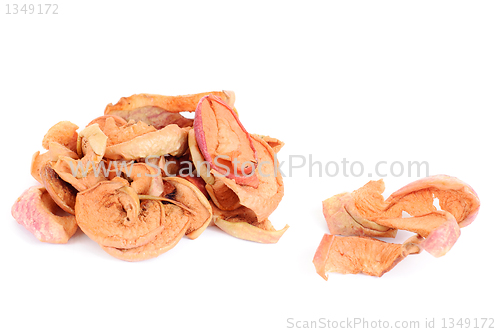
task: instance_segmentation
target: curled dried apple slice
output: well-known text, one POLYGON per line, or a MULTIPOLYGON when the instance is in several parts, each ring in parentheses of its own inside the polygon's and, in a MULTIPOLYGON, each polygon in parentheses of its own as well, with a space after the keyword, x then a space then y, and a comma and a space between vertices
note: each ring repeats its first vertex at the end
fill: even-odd
POLYGON ((186 231, 186 236, 191 239, 196 239, 206 228, 209 224, 212 218, 212 208, 209 202, 203 193, 193 184, 184 178, 176 177, 167 177, 163 180, 172 186, 173 190, 167 195, 185 206, 190 210, 184 211, 190 220, 190 224, 186 231))
POLYGON ((43 147, 48 150, 50 142, 56 142, 75 152, 76 152, 78 133, 77 135, 78 126, 68 121, 61 121, 56 124, 50 128, 44 137, 42 143, 43 147))
POLYGON ((16 221, 34 234, 37 239, 43 242, 54 243, 66 243, 76 231, 78 228, 76 220, 74 215, 60 216, 61 210, 53 200, 45 188, 37 186, 30 188, 21 194, 12 207, 11 212, 16 221))
POLYGON ((84 155, 81 159, 77 160, 71 157, 60 155, 57 161, 51 166, 62 180, 66 181, 79 191, 85 190, 106 179, 103 171, 101 171, 100 164, 106 149, 107 139, 106 135, 102 132, 97 123, 87 127, 79 133, 77 147, 79 155, 84 155))
POLYGON ((216 216, 213 221, 216 226, 225 232, 236 238, 262 243, 277 243, 281 237, 286 231, 289 227, 287 224, 283 229, 279 230, 274 230, 271 225, 271 229, 260 228, 260 227, 250 224, 244 221, 232 221, 224 220, 221 216, 216 216))
POLYGON ((331 234, 354 235, 358 235, 382 237, 390 237, 394 238, 398 230, 389 228, 363 218, 357 212, 355 208, 352 208, 353 204, 353 198, 351 193, 341 193, 323 201, 323 213, 331 234))
POLYGON ((284 145, 284 142, 280 141, 279 139, 275 138, 265 135, 256 135, 260 138, 266 142, 273 149, 275 153, 278 153, 284 145))
POLYGON ((168 112, 174 113, 185 112, 194 112, 201 98, 210 94, 218 97, 233 108, 235 99, 235 95, 233 91, 211 92, 174 96, 166 96, 154 94, 138 94, 121 98, 116 105, 108 104, 105 110, 105 115, 115 115, 120 116, 128 111, 147 106, 153 106, 158 107, 168 112))
POLYGON ((132 120, 123 124, 124 120, 120 118, 116 116, 111 116, 103 116, 94 120, 90 123, 97 123, 102 132, 108 137, 107 146, 111 146, 115 145, 131 140, 136 137, 140 136, 144 134, 157 131, 154 127, 145 123, 141 121, 136 122, 132 120), (118 118, 121 120, 116 120, 118 118))
POLYGON ((61 179, 53 169, 50 163, 46 163, 40 170, 40 176, 42 179, 45 188, 52 198, 57 205, 63 210, 73 215, 75 214, 74 208, 76 199, 77 190, 75 189, 69 184, 61 179))
POLYGON ((258 160, 256 151, 250 136, 241 123, 232 108, 226 104, 219 98, 213 95, 209 95, 200 99, 196 109, 194 123, 194 130, 197 144, 204 160, 208 162, 210 169, 213 169, 224 176, 235 181, 236 184, 250 186, 256 188, 259 184, 258 178, 256 173, 257 169, 258 160))
POLYGON ((121 117, 113 115, 104 115, 96 118, 90 122, 87 126, 90 126, 94 124, 98 124, 100 128, 104 133, 106 129, 107 124, 112 126, 112 127, 116 126, 119 127, 123 126, 127 124, 127 121, 121 117))
POLYGON ((95 154, 95 155, 102 158, 105 152, 107 141, 107 137, 102 131, 97 123, 89 126, 84 129, 78 134, 77 147, 77 153, 83 156, 87 154, 91 149, 95 154))
POLYGON ((194 173, 190 175, 178 175, 177 177, 181 178, 186 180, 192 184, 208 199, 210 199, 210 197, 205 187, 206 184, 204 180, 200 177, 198 177, 196 173, 194 173))
POLYGON ((420 248, 415 245, 412 239, 402 244, 387 243, 373 238, 353 236, 344 237, 325 234, 316 252, 313 260, 317 273, 326 280, 328 280, 327 272, 333 272, 345 274, 352 274, 363 273, 368 275, 380 277, 385 273, 389 271, 410 254, 416 254, 420 252, 420 248))
POLYGON ((160 201, 146 200, 141 203, 135 191, 127 185, 125 180, 117 178, 111 181, 103 181, 91 188, 81 192, 77 195, 75 208, 77 223, 85 234, 101 245, 119 248, 131 248, 145 245, 156 237, 164 228, 161 219, 162 208, 160 201))
POLYGON ((188 130, 179 127, 178 125, 173 124, 167 126, 160 130, 143 134, 132 139, 112 146, 107 146, 104 156, 109 159, 114 160, 122 159, 127 160, 133 160, 150 157, 159 156, 167 154, 178 156, 183 155, 188 148, 187 137, 188 130))
POLYGON ((158 129, 160 129, 170 124, 176 124, 180 127, 189 127, 193 125, 193 120, 186 118, 179 114, 181 112, 194 112, 199 101, 204 96, 210 94, 218 96, 233 108, 235 97, 234 92, 230 91, 223 91, 221 92, 211 92, 195 94, 175 96, 168 96, 149 94, 138 94, 123 98, 122 97, 116 105, 108 104, 105 110, 105 114, 110 115, 116 115, 128 120, 142 121, 153 126, 158 129))
POLYGON ((42 154, 41 155, 39 151, 37 151, 33 154, 31 162, 30 172, 33 178, 43 185, 43 181, 40 176, 40 172, 42 168, 46 163, 51 161, 51 157, 49 152, 46 152, 42 154))
POLYGON ((458 239, 461 233, 459 226, 454 216, 450 213, 446 211, 441 211, 443 218, 444 216, 444 221, 438 226, 432 229, 425 238, 420 235, 416 236, 418 240, 417 245, 435 257, 439 257, 443 256, 451 249, 458 239))
POLYGON ((260 184, 257 188, 246 185, 240 185, 233 180, 218 173, 213 168, 211 171, 215 179, 214 185, 207 185, 206 188, 213 201, 217 207, 223 210, 232 210, 243 207, 247 208, 253 212, 257 221, 264 221, 276 209, 284 194, 284 189, 283 180, 281 174, 277 169, 278 161, 273 149, 264 141, 255 135, 251 135, 251 139, 255 148, 260 161, 258 169, 255 173, 260 184))
POLYGON ((177 245, 177 244, 184 235, 190 224, 189 218, 185 215, 181 208, 172 204, 163 206, 160 202, 161 210, 160 220, 163 225, 164 223, 163 229, 155 238, 146 244, 137 247, 124 249, 110 246, 102 245, 101 246, 107 253, 116 258, 126 261, 132 262, 145 260, 153 258, 165 253, 177 245))
POLYGON ((166 110, 156 106, 144 106, 128 111, 119 111, 109 112, 112 113, 117 114, 126 120, 131 120, 140 121, 159 129, 171 124, 175 124, 182 128, 183 127, 191 127, 193 124, 193 120, 185 117, 178 113, 174 113, 166 111, 166 110))
POLYGON ((31 168, 30 167, 31 174, 40 184, 44 184, 40 176, 41 169, 46 163, 51 162, 56 162, 59 157, 66 157, 74 159, 78 159, 78 155, 75 152, 56 142, 50 142, 48 151, 42 154, 41 154, 37 150, 32 157, 31 168))
MULTIPOLYGON (((140 162, 136 163, 132 161, 129 166, 127 165, 128 172, 121 173, 122 177, 126 178, 130 183, 131 188, 134 189, 137 194, 141 195, 160 196, 163 192, 163 183, 161 174, 160 170, 149 165, 145 163, 140 162)), ((110 173, 109 179, 112 179, 116 177, 116 169, 113 169, 110 173)))
POLYGON ((237 238, 262 243, 277 243, 283 234, 284 234, 289 227, 287 224, 282 230, 276 230, 268 219, 258 221, 254 212, 248 208, 242 206, 233 210, 222 210, 215 205, 213 201, 211 202, 213 213, 212 222, 211 224, 216 226, 228 234, 237 238))
POLYGON ((446 175, 436 175, 417 180, 407 185, 394 193, 387 199, 387 203, 391 205, 396 205, 402 203, 399 201, 416 194, 421 195, 426 192, 431 194, 439 200, 440 208, 449 212, 453 215, 461 228, 466 226, 472 223, 478 214, 480 206, 480 201, 477 194, 472 187, 458 178, 446 175))
POLYGON ((207 184, 212 185, 215 183, 215 179, 213 177, 210 173, 209 167, 204 159, 196 141, 194 129, 191 129, 188 133, 188 141, 190 154, 194 165, 196 168, 197 172, 200 176, 207 184))

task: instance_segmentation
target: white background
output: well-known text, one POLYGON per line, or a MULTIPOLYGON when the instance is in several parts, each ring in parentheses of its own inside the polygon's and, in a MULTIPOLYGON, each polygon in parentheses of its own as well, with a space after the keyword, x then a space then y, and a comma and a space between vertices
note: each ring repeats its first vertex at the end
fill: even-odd
MULTIPOLYGON (((495 318, 494 327, 500 328, 498 270, 499 194, 498 114, 500 103, 500 7, 497 1, 348 1, 228 2, 148 1, 134 2, 58 1, 58 15, 6 14, 6 1, 0 6, 0 72, 2 173, 0 292, 0 330, 283 330, 302 321, 385 320, 389 322, 419 320, 422 326, 434 317, 436 330, 443 324, 442 318, 495 318), (67 119, 82 127, 102 113, 107 104, 136 93, 185 94, 224 89, 234 90, 241 120, 249 132, 271 135, 287 142, 278 157, 285 162, 285 197, 271 219, 277 229, 289 224, 290 228, 277 245, 265 245, 239 240, 211 227, 197 240, 182 239, 174 249, 154 260, 129 264, 110 257, 80 231, 65 246, 41 243, 13 219, 9 211, 16 198, 36 181, 28 174, 32 154, 40 149, 44 133, 56 122, 67 119), (475 222, 463 230, 460 239, 446 256, 436 259, 426 253, 409 257, 381 278, 358 275, 331 275, 327 282, 317 275, 311 260, 327 227, 322 214, 321 201, 335 194, 356 189, 375 177, 372 166, 378 161, 429 162, 429 175, 445 173, 462 179, 476 190, 483 204, 475 222), (290 155, 311 155, 313 161, 362 162, 366 173, 358 177, 351 174, 319 177, 317 165, 310 177, 308 168, 288 170, 290 155)), ((388 167, 380 169, 385 172, 386 196, 419 176, 390 175, 388 167)), ((393 242, 401 242, 408 234, 401 233, 393 242)))

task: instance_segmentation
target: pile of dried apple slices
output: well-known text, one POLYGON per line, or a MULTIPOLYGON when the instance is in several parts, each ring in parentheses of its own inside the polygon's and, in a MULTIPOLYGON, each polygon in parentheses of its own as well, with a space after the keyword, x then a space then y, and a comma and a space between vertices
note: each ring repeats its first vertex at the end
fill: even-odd
POLYGON ((32 157, 31 174, 41 184, 27 189, 12 206, 12 216, 41 241, 52 243, 66 243, 79 228, 108 253, 116 258, 128 261, 138 261, 156 257, 174 247, 184 235, 195 240, 209 225, 215 225, 227 233, 238 238, 264 243, 276 243, 287 229, 275 230, 268 218, 283 198, 284 189, 276 155, 283 145, 280 140, 266 136, 249 134, 242 125, 234 107, 235 95, 230 90, 177 96, 168 96, 145 94, 132 95, 106 107, 104 115, 96 118, 80 131, 77 125, 67 121, 56 123, 44 136, 42 145, 47 151, 42 154, 36 152, 32 157), (184 117, 181 112, 195 112, 194 120, 184 117))

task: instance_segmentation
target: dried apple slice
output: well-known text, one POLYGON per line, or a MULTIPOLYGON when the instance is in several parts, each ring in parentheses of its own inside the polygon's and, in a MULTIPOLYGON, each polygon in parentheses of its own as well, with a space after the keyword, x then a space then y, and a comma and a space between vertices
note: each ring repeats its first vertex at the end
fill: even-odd
POLYGON ((77 148, 79 154, 84 156, 79 160, 66 156, 59 156, 57 162, 51 165, 59 177, 70 184, 79 191, 85 190, 106 179, 104 174, 100 167, 101 161, 106 150, 107 138, 96 123, 87 127, 79 133, 77 148))
POLYGON ((50 142, 56 142, 75 152, 76 152, 78 133, 77 135, 78 126, 68 121, 61 121, 51 127, 45 135, 42 142, 43 147, 48 150, 50 142))
POLYGON ((93 152, 89 153, 83 158, 79 160, 64 156, 59 157, 58 161, 52 164, 52 167, 61 179, 70 184, 78 191, 83 191, 94 186, 97 183, 107 180, 104 173, 99 166, 100 162, 100 158, 95 156, 93 152))
POLYGON ((101 130, 104 132, 107 125, 115 126, 120 127, 126 125, 128 121, 127 121, 123 118, 119 116, 111 115, 104 115, 96 118, 90 122, 87 126, 90 126, 94 124, 98 124, 101 130))
POLYGON ((145 107, 151 106, 160 108, 167 112, 173 113, 186 112, 194 112, 201 98, 207 95, 213 95, 218 97, 231 107, 234 107, 235 95, 233 91, 215 91, 211 92, 174 96, 166 96, 154 94, 138 94, 121 98, 116 105, 108 104, 105 110, 105 115, 116 115, 121 117, 128 112, 145 107))
POLYGON ((179 156, 184 154, 188 147, 187 137, 188 131, 174 124, 167 126, 160 130, 144 134, 122 143, 110 146, 106 149, 104 157, 113 160, 123 159, 128 160, 136 160, 138 159, 169 154, 175 156, 179 156))
POLYGON ((152 126, 145 123, 141 121, 136 122, 132 120, 123 124, 124 120, 116 116, 107 116, 103 116, 91 122, 92 123, 95 121, 99 126, 103 133, 108 137, 107 146, 111 146, 115 145, 131 140, 136 137, 140 136, 144 134, 154 132, 158 130, 152 126), (119 118, 120 120, 115 119, 119 118))
POLYGON ((212 185, 215 183, 215 179, 213 177, 210 173, 210 170, 207 162, 205 161, 196 141, 194 129, 191 129, 188 133, 188 139, 189 149, 192 160, 197 172, 200 176, 207 184, 212 185))
POLYGON ((265 135, 256 135, 263 140, 267 143, 268 143, 271 148, 273 148, 274 152, 277 153, 279 152, 284 145, 284 142, 283 142, 276 138, 273 138, 269 136, 265 135))
POLYGON ((440 208, 449 212, 453 215, 461 228, 466 226, 472 223, 478 214, 480 206, 480 201, 477 194, 472 187, 458 178, 446 175, 437 175, 420 179, 409 184, 394 193, 387 199, 387 203, 391 205, 398 204, 403 199, 408 196, 414 195, 415 193, 428 192, 439 200, 440 208))
POLYGON ((119 114, 123 119, 128 120, 140 121, 152 126, 157 129, 161 129, 166 126, 173 124, 177 125, 182 128, 187 127, 192 127, 193 123, 193 119, 189 119, 185 117, 178 113, 174 113, 166 111, 166 110, 156 106, 144 106, 139 108, 128 111, 115 111, 109 113, 119 114))
POLYGON ((76 198, 77 190, 75 189, 69 184, 61 179, 53 169, 50 163, 46 163, 40 171, 40 176, 42 179, 45 188, 52 198, 57 205, 63 210, 73 215, 76 213, 74 209, 76 198))
POLYGON ((77 153, 82 156, 86 155, 89 150, 92 150, 97 156, 102 158, 105 152, 107 143, 107 137, 102 131, 97 123, 88 126, 84 129, 78 134, 77 145, 77 153))
POLYGON ((251 139, 256 150, 260 161, 256 174, 260 185, 256 188, 246 185, 240 185, 230 178, 218 174, 216 170, 212 169, 211 172, 215 179, 214 185, 207 185, 206 187, 209 194, 217 207, 223 210, 231 210, 243 207, 247 208, 253 212, 257 221, 261 222, 268 218, 271 213, 276 209, 284 194, 283 180, 281 174, 277 169, 278 165, 278 161, 273 149, 264 141, 255 135, 251 135, 251 139))
POLYGON ((461 233, 459 226, 451 213, 445 212, 443 213, 447 213, 447 217, 446 221, 440 226, 429 233, 429 235, 424 238, 419 240, 419 247, 425 250, 435 257, 439 257, 443 256, 451 249, 458 239, 461 233))
MULTIPOLYGON (((135 163, 136 162, 127 165, 127 169, 130 169, 128 173, 122 174, 125 178, 131 182, 130 185, 133 190, 139 195, 161 196, 163 192, 163 182, 162 178, 161 173, 158 168, 155 168, 147 164, 141 162, 135 163)), ((109 179, 113 179, 116 175, 116 170, 114 171, 110 171, 109 179)))
POLYGON ((46 163, 51 161, 51 156, 49 152, 46 152, 42 154, 41 155, 39 151, 37 151, 33 154, 31 162, 30 172, 33 178, 43 185, 43 181, 40 176, 40 171, 42 168, 46 163))
POLYGON ((351 193, 341 193, 323 201, 323 213, 331 234, 375 236, 378 237, 390 237, 394 238, 396 236, 397 230, 379 224, 368 220, 359 215, 353 205, 355 204, 351 193))
POLYGON ((277 231, 269 229, 269 230, 258 227, 259 226, 252 225, 244 221, 228 221, 219 216, 215 216, 213 220, 215 225, 222 230, 227 233, 234 237, 241 239, 262 243, 268 243, 270 244, 277 243, 281 237, 286 231, 290 227, 287 225, 282 229, 277 231))
POLYGON ((108 104, 105 110, 105 114, 110 115, 116 115, 128 120, 142 121, 153 126, 158 129, 160 129, 170 124, 176 124, 180 127, 189 127, 193 125, 193 120, 184 117, 178 112, 194 112, 199 101, 204 96, 210 94, 218 96, 233 108, 235 97, 234 92, 230 91, 223 91, 221 92, 211 92, 177 96, 168 96, 149 94, 137 94, 126 98, 122 98, 114 105, 108 104))
POLYGON ((76 220, 74 215, 60 216, 61 210, 53 200, 45 188, 38 186, 34 186, 25 191, 16 201, 12 207, 11 212, 16 221, 34 234, 37 239, 43 242, 54 243, 66 243, 76 231, 78 228, 76 220))
POLYGON ((182 178, 188 181, 192 184, 208 199, 210 199, 210 197, 205 187, 206 184, 204 180, 200 177, 198 177, 196 173, 194 173, 190 175, 177 175, 177 177, 182 178))
POLYGON ((101 182, 91 188, 79 193, 77 196, 75 208, 77 223, 87 236, 101 245, 119 248, 131 248, 145 245, 156 237, 165 228, 161 221, 161 202, 157 201, 147 200, 140 203, 136 192, 131 188, 127 186, 127 182, 123 179, 115 178, 114 180, 101 182))
POLYGON ((415 246, 413 239, 401 244, 388 243, 373 238, 353 236, 346 237, 336 236, 325 234, 314 256, 313 262, 319 275, 326 280, 328 280, 327 272, 333 272, 345 274, 352 274, 363 273, 368 275, 380 277, 385 273, 389 271, 410 254, 416 254, 420 252, 419 247, 415 246))
POLYGON ((203 193, 193 184, 184 178, 176 177, 167 177, 163 180, 174 187, 174 191, 167 195, 172 199, 181 203, 191 211, 185 211, 190 220, 190 224, 186 231, 186 236, 191 239, 197 238, 206 228, 209 224, 212 218, 212 208, 209 202, 203 193))
POLYGON ((160 204, 162 209, 161 218, 161 223, 164 224, 164 229, 151 241, 144 245, 132 248, 125 249, 101 245, 104 251, 116 258, 126 261, 132 262, 145 260, 157 257, 160 255, 165 253, 176 245, 184 235, 190 224, 189 218, 185 215, 182 209, 172 204, 166 205, 164 206, 160 204))
POLYGON ((268 219, 258 221, 256 215, 251 209, 243 206, 233 210, 222 210, 215 205, 213 201, 211 202, 213 213, 212 221, 211 225, 215 225, 225 232, 237 238, 252 241, 263 243, 277 243, 281 237, 289 227, 287 224, 282 230, 276 230, 268 219))
POLYGON ((77 160, 78 156, 76 153, 62 145, 56 142, 49 142, 49 151, 42 154, 40 152, 36 151, 32 157, 31 167, 30 170, 31 174, 40 184, 44 184, 40 176, 40 171, 43 166, 47 163, 52 161, 53 162, 57 161, 60 156, 69 157, 77 160))
POLYGON ((250 186, 254 188, 258 187, 259 183, 257 175, 256 176, 258 160, 256 151, 250 136, 241 123, 232 108, 226 104, 219 98, 213 95, 209 95, 200 99, 195 113, 194 126, 194 130, 197 144, 205 161, 210 165, 210 169, 216 170, 220 174, 230 179, 234 180, 236 184, 250 186))

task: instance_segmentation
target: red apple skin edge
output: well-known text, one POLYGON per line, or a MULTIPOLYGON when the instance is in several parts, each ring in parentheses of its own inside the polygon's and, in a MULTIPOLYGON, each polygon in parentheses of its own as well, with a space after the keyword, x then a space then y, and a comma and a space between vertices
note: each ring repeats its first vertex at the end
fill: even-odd
MULTIPOLYGON (((209 101, 216 102, 226 108, 231 114, 234 119, 245 134, 247 138, 251 148, 254 153, 254 156, 258 163, 257 153, 255 148, 252 143, 250 135, 245 129, 233 109, 226 104, 219 98, 213 95, 208 95, 200 99, 195 112, 193 127, 195 134, 196 141, 205 161, 209 162, 211 168, 221 173, 225 171, 214 164, 213 160, 208 151, 205 133, 203 129, 202 111, 201 111, 203 102, 207 102, 209 101)), ((236 176, 230 173, 225 177, 236 180, 234 181, 240 185, 245 185, 257 188, 258 184, 258 181, 255 174, 251 176, 236 176)))

